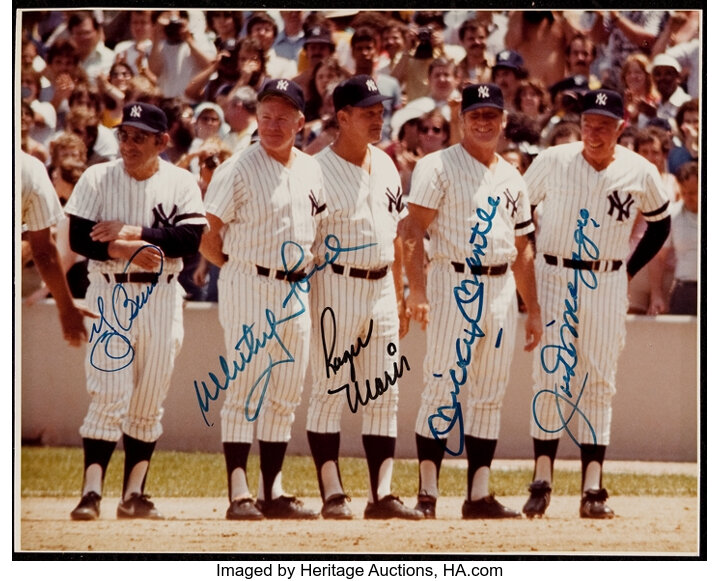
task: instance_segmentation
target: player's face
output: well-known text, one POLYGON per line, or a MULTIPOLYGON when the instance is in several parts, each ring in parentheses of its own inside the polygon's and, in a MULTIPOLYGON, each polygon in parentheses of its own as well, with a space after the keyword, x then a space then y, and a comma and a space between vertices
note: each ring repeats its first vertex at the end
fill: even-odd
POLYGON ((581 120, 581 137, 584 145, 583 150, 583 156, 596 170, 604 169, 612 161, 619 136, 623 128, 623 123, 606 115, 590 114, 583 114, 581 120))
POLYGON ((494 151, 505 124, 505 115, 502 110, 492 107, 481 107, 462 114, 461 121, 463 132, 463 143, 471 152, 473 148, 481 148, 487 150, 491 149, 494 151))
POLYGON ((124 127, 120 126, 117 131, 117 136, 120 154, 123 160, 125 168, 130 175, 134 176, 142 174, 157 163, 158 156, 162 151, 164 147, 164 138, 154 134, 132 127, 124 127))
POLYGON ((384 107, 382 103, 377 103, 368 107, 347 107, 345 111, 347 115, 347 122, 343 127, 344 130, 352 132, 353 138, 358 141, 363 141, 368 144, 376 143, 381 140, 382 135, 384 107))
POLYGON ((304 116, 283 97, 270 96, 258 103, 257 111, 258 133, 262 147, 273 157, 282 161, 286 160, 294 144, 296 135, 302 128, 304 123, 304 116))

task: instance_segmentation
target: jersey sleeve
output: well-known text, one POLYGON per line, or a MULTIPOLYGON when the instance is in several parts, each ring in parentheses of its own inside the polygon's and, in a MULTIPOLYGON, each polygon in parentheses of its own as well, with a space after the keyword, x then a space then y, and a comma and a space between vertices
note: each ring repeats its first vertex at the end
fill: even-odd
POLYGON ((418 161, 412 174, 410 194, 406 202, 432 209, 438 209, 442 203, 447 187, 446 179, 444 173, 441 157, 435 154, 431 154, 418 161))
POLYGON ((53 226, 62 220, 64 214, 57 195, 44 166, 40 161, 27 154, 23 153, 21 157, 21 190, 22 212, 22 223, 29 231, 38 231, 53 226))
POLYGON ((660 175, 657 169, 654 165, 648 163, 648 171, 645 176, 644 187, 640 197, 639 208, 645 220, 649 222, 658 221, 670 215, 670 203, 662 183, 660 175))
POLYGON ((236 216, 236 190, 244 188, 241 178, 237 175, 235 159, 231 158, 219 167, 214 174, 206 192, 204 203, 205 211, 218 217, 225 223, 231 222, 236 216))
POLYGON ((99 166, 92 166, 87 169, 83 173, 75 186, 71 195, 65 207, 65 212, 72 215, 92 221, 99 221, 101 216, 102 206, 102 200, 97 183, 97 173, 95 169, 99 166))
POLYGON ((547 150, 540 153, 533 161, 528 168, 523 177, 527 187, 527 196, 530 206, 537 206, 545 197, 547 189, 546 186, 546 181, 551 164, 546 161, 549 155, 547 150))

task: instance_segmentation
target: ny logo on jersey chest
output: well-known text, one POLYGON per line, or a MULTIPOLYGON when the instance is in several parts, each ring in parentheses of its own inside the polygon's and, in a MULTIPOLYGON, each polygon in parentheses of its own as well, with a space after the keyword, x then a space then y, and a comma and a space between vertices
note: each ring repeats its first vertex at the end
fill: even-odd
POLYGON ((160 203, 152 209, 153 219, 152 228, 165 227, 171 227, 177 220, 177 213, 178 209, 177 205, 174 205, 170 213, 166 214, 162 204, 160 203))
POLYGON ((513 197, 509 189, 506 188, 503 193, 506 201, 505 208, 510 211, 510 217, 514 218, 517 212, 517 203, 520 196, 520 191, 513 199, 513 197))
POLYGON ((325 204, 320 205, 313 191, 311 189, 309 197, 311 204, 311 215, 314 216, 324 211, 327 205, 325 204))
POLYGON ((617 213, 616 219, 621 222, 630 217, 630 213, 631 207, 634 202, 632 195, 628 193, 624 200, 621 201, 620 194, 617 190, 612 192, 612 194, 608 195, 609 207, 608 215, 612 217, 616 211, 617 213))
POLYGON ((394 208, 397 213, 401 212, 405 206, 402 200, 403 196, 400 187, 397 188, 397 191, 394 195, 388 186, 385 192, 385 194, 388 199, 388 210, 391 214, 394 208))

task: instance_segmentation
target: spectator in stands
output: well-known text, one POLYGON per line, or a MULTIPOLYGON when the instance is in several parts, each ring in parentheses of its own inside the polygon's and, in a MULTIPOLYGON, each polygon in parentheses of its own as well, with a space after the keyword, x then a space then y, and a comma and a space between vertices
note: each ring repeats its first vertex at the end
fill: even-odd
POLYGON ((107 74, 115 60, 115 53, 104 45, 101 25, 91 12, 80 11, 71 13, 68 19, 67 28, 76 47, 81 66, 85 71, 89 80, 94 81, 99 74, 107 74))
POLYGON ((129 28, 132 39, 119 42, 114 49, 116 60, 125 62, 129 66, 134 74, 152 75, 152 79, 155 83, 156 79, 148 69, 148 57, 151 51, 153 30, 152 11, 146 10, 136 10, 129 13, 129 28))
POLYGON ((542 82, 537 79, 525 79, 519 84, 515 94, 514 107, 516 111, 526 116, 535 123, 539 132, 544 127, 552 113, 549 93, 542 82))
POLYGON ((458 31, 460 42, 466 53, 465 57, 458 63, 457 70, 460 92, 468 84, 491 82, 494 57, 488 52, 486 42, 488 35, 488 26, 486 22, 471 18, 463 22, 458 31))
POLYGON ((515 94, 520 82, 528 76, 523 57, 518 53, 512 50, 504 50, 496 55, 495 63, 492 69, 491 80, 501 88, 505 105, 508 110, 512 110, 513 105, 515 101, 515 94))
POLYGON ((250 86, 235 88, 223 102, 223 110, 229 129, 223 140, 226 146, 234 153, 244 150, 250 145, 253 135, 257 129, 256 109, 257 105, 257 92, 250 86))
POLYGON ((273 46, 278 34, 278 28, 274 19, 265 12, 254 12, 247 22, 247 35, 258 40, 266 56, 265 68, 270 78, 280 78, 291 79, 297 75, 297 62, 278 56, 273 46))
POLYGON ((650 73, 650 60, 642 53, 631 53, 623 64, 621 72, 621 80, 624 91, 625 115, 627 122, 640 127, 644 127, 648 120, 656 116, 660 97, 650 73))
POLYGON ((188 151, 194 137, 193 128, 194 111, 190 105, 180 97, 174 98, 164 98, 159 101, 158 106, 162 109, 166 116, 168 125, 169 143, 162 155, 163 159, 167 160, 174 164, 178 162, 188 151))
POLYGON ((593 90, 601 87, 601 83, 591 71, 591 67, 596 58, 597 54, 596 48, 591 39, 582 33, 578 32, 570 39, 565 50, 566 59, 565 76, 568 77, 578 75, 587 78, 589 87, 593 90))
POLYGON ((83 139, 75 134, 67 131, 59 134, 51 140, 49 149, 50 155, 49 174, 52 175, 52 171, 62 163, 65 159, 73 159, 85 166, 87 161, 87 148, 83 139))
MULTIPOLYGON (((218 101, 221 95, 228 92, 237 82, 240 76, 240 71, 238 59, 240 50, 243 45, 243 40, 237 42, 233 39, 229 39, 223 42, 216 42, 218 51, 209 66, 197 74, 188 84, 185 91, 185 96, 191 103, 199 100, 212 101, 218 101)), ((245 65, 249 62, 245 60, 245 65)))
POLYGON ((45 164, 49 161, 49 154, 46 147, 31 137, 31 135, 34 125, 34 113, 29 103, 21 100, 20 141, 21 150, 38 159, 45 164))
POLYGON ((566 49, 571 39, 579 31, 566 19, 562 11, 512 11, 509 16, 507 33, 505 37, 506 48, 513 50, 523 55, 529 76, 540 79, 547 87, 565 78, 566 58, 566 49))
POLYGON ((545 143, 545 147, 550 147, 582 140, 581 139, 581 130, 578 116, 577 120, 564 120, 555 125, 547 136, 545 143))
MULTIPOLYGON (((266 53, 258 39, 253 37, 246 37, 239 42, 237 56, 238 78, 234 85, 229 92, 231 92, 241 87, 247 86, 258 92, 267 78, 271 77, 266 68, 267 58, 266 53)), ((219 93, 217 99, 221 98, 219 93)))
POLYGON ((331 56, 316 64, 313 70, 309 87, 309 97, 306 101, 305 105, 305 116, 306 128, 314 121, 319 120, 328 115, 334 115, 334 109, 332 103, 332 91, 337 84, 349 76, 346 70, 342 68, 335 57, 331 56))
POLYGON ((382 42, 382 48, 387 57, 387 62, 385 66, 378 69, 378 72, 394 76, 395 69, 403 55, 407 49, 407 25, 401 21, 395 20, 391 20, 382 30, 381 34, 382 42))
POLYGON ((307 64, 307 68, 293 79, 303 90, 304 95, 307 100, 311 98, 312 76, 319 64, 325 61, 335 53, 335 44, 332 38, 330 29, 322 26, 313 26, 305 30, 304 35, 304 52, 307 64))
POLYGON ((83 140, 87 149, 87 165, 89 166, 106 161, 110 161, 113 157, 101 154, 95 148, 98 138, 99 117, 96 111, 84 105, 72 106, 68 114, 66 120, 66 130, 75 134, 83 140))
POLYGON ((680 65, 676 59, 666 54, 662 53, 653 58, 651 69, 651 74, 656 88, 660 96, 660 102, 657 108, 657 117, 665 119, 669 121, 674 131, 678 129, 675 125, 675 120, 679 107, 684 103, 690 100, 691 98, 680 85, 680 75, 682 71, 680 65))
POLYGON ((237 10, 207 10, 205 14, 206 21, 214 44, 218 52, 229 48, 229 44, 233 46, 241 39, 244 21, 242 12, 237 10))
POLYGON ((297 62, 304 45, 304 36, 305 34, 303 29, 304 11, 300 10, 281 10, 280 14, 283 24, 283 29, 278 33, 273 46, 277 55, 290 61, 297 62))
POLYGON ((680 142, 671 149, 668 156, 668 170, 675 175, 681 166, 690 161, 697 161, 699 154, 699 103, 698 99, 691 99, 680 106, 676 115, 675 121, 680 139, 680 142))
POLYGON ((41 74, 30 67, 25 66, 21 70, 21 97, 22 101, 29 104, 33 112, 33 127, 30 134, 30 137, 47 148, 51 137, 56 132, 57 115, 53 106, 47 102, 42 102, 38 100, 41 89, 41 74))
POLYGON ((51 102, 58 115, 57 127, 62 127, 64 115, 68 108, 68 98, 78 83, 87 81, 87 75, 79 64, 80 60, 75 46, 72 41, 64 39, 59 40, 49 48, 47 55, 47 66, 43 73, 44 77, 48 79, 50 85, 41 90, 40 100, 51 102))
POLYGON ((122 118, 122 110, 127 100, 128 95, 131 90, 131 81, 133 77, 133 71, 129 64, 124 61, 117 61, 111 68, 107 76, 100 74, 97 78, 97 85, 100 95, 103 100, 103 106, 101 122, 106 127, 113 128, 119 124, 122 118))
POLYGON ((148 59, 149 68, 157 78, 158 86, 162 95, 166 98, 180 97, 184 95, 187 86, 194 77, 209 66, 216 54, 215 46, 202 34, 196 39, 189 29, 189 16, 187 11, 165 11, 151 13, 154 24, 152 46, 148 59))
POLYGON ((651 314, 667 313, 681 315, 697 315, 697 296, 698 228, 698 191, 699 181, 697 162, 688 162, 681 167, 677 175, 681 192, 681 200, 672 209, 672 221, 670 234, 664 246, 658 254, 659 264, 650 272, 652 288, 651 314), (663 275, 668 269, 673 273, 673 281, 668 305, 663 285, 663 275), (668 266, 674 263, 674 269, 668 266))

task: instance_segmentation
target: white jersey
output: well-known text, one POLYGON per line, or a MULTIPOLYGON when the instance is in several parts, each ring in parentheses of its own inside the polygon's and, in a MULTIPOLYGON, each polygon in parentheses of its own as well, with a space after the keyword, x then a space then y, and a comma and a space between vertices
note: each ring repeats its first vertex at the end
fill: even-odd
POLYGON ((342 248, 368 246, 359 250, 347 253, 339 262, 347 266, 373 270, 394 263, 394 240, 396 236, 398 222, 407 214, 404 204, 399 174, 390 157, 378 148, 370 145, 371 173, 337 155, 329 146, 315 156, 323 171, 328 216, 319 223, 314 254, 321 262, 327 250, 324 243, 328 235, 336 235, 342 248))
POLYGON ((549 148, 541 153, 530 166, 524 176, 530 195, 530 204, 537 205, 543 201, 543 222, 537 240, 537 252, 570 258, 577 247, 572 235, 577 225, 580 210, 587 210, 590 218, 599 224, 597 228, 592 227, 592 240, 599 248, 599 260, 623 260, 628 254, 631 231, 638 211, 648 221, 656 221, 668 216, 668 202, 659 173, 655 167, 641 156, 622 146, 616 146, 614 159, 606 169, 597 172, 582 156, 583 142, 575 142, 549 148))
POLYGON ((43 163, 33 156, 21 151, 19 155, 21 167, 21 185, 22 215, 21 220, 23 225, 27 230, 34 231, 44 230, 60 222, 64 216, 62 207, 43 163))
POLYGON ((464 263, 466 258, 472 255, 472 247, 468 241, 478 221, 478 210, 493 213, 493 208, 488 199, 499 199, 485 250, 483 264, 492 265, 514 262, 517 252, 515 246, 515 236, 524 235, 534 231, 525 183, 517 170, 502 158, 497 155, 497 162, 492 170, 472 157, 460 143, 448 148, 428 155, 419 160, 413 173, 411 190, 408 202, 438 211, 437 216, 428 229, 430 237, 429 254, 430 260, 442 259, 464 263))
MULTIPOLYGON (((141 181, 134 179, 126 172, 123 160, 119 159, 89 167, 83 174, 74 189, 65 209, 68 214, 96 222, 100 221, 115 220, 132 225, 153 228, 191 224, 206 225, 200 190, 191 173, 160 159, 158 171, 149 178, 141 181)), ((125 259, 112 259, 105 261, 90 260, 88 272, 113 273, 141 271, 142 269, 132 264, 128 266, 125 259)), ((179 273, 182 269, 182 259, 165 257, 162 271, 168 274, 179 273)))
POLYGON ((276 270, 300 270, 312 261, 311 247, 315 238, 316 221, 325 210, 322 172, 316 160, 299 150, 294 150, 294 159, 288 168, 269 156, 260 144, 256 143, 229 158, 216 172, 208 188, 205 199, 205 210, 219 218, 228 226, 223 238, 223 252, 230 257, 222 269, 228 273, 238 270, 245 271, 248 264, 257 265, 276 270), (284 242, 291 242, 283 250, 284 242))

